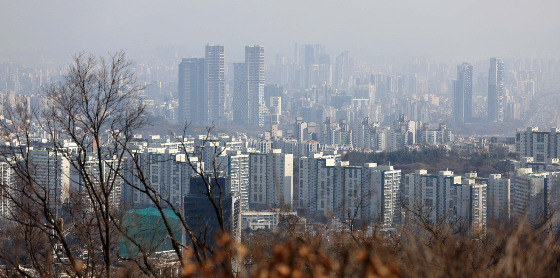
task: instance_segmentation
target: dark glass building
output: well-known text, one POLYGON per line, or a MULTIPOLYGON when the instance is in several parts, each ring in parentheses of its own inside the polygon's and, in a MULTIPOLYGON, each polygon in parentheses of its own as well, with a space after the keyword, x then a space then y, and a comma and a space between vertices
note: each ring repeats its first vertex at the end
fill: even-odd
MULTIPOLYGON (((205 184, 201 177, 192 177, 190 183, 190 188, 188 193, 184 198, 184 213, 188 225, 195 233, 203 238, 206 238, 210 245, 213 245, 214 236, 221 231, 216 211, 212 203, 206 193, 205 184)), ((227 182, 226 178, 218 178, 217 181, 212 177, 212 189, 214 193, 216 203, 221 203, 226 231, 229 232, 234 239, 240 240, 241 232, 241 213, 240 198, 238 194, 230 194, 226 187, 227 182), (222 193, 220 201, 220 187, 222 187, 222 193)))

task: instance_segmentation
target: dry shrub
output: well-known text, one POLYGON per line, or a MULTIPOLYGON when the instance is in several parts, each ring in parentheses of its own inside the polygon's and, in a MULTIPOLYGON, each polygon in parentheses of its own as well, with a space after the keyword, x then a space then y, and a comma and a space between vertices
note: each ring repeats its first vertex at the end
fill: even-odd
MULTIPOLYGON (((451 227, 440 226, 436 227, 424 225, 416 226, 408 225, 395 233, 386 233, 375 230, 369 233, 361 230, 351 231, 345 230, 330 232, 328 238, 307 233, 294 234, 282 233, 256 233, 242 243, 236 242, 229 235, 224 234, 216 238, 216 248, 209 258, 201 262, 197 261, 193 250, 188 249, 184 251, 184 264, 178 275, 184 277, 246 277, 250 278, 271 277, 530 277, 560 277, 559 265, 560 257, 557 229, 548 223, 535 227, 523 222, 516 226, 497 226, 486 231, 476 233, 468 229, 460 232, 451 227), (234 272, 226 271, 227 267, 233 268, 234 272)), ((130 271, 124 277, 133 277, 130 271)), ((163 273, 161 277, 171 277, 163 273)))
POLYGON ((456 233, 450 228, 447 233, 432 234, 419 227, 394 234, 375 233, 371 235, 364 233, 342 231, 331 233, 329 242, 321 237, 305 235, 290 237, 272 234, 268 237, 258 237, 248 240, 246 244, 237 243, 225 234, 218 239, 218 249, 211 258, 201 264, 189 259, 182 271, 183 277, 231 277, 232 274, 225 271, 220 267, 229 258, 233 258, 234 276, 255 278, 260 277, 498 277, 559 277, 560 251, 556 234, 552 233, 552 229, 535 229, 527 225, 521 224, 513 228, 496 227, 483 234, 466 234, 456 233))

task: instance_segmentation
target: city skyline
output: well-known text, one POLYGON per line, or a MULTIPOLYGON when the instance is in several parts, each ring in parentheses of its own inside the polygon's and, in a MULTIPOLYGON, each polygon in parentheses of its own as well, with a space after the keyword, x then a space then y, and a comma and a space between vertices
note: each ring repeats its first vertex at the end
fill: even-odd
POLYGON ((0 6, 0 198, 0 277, 200 277, 301 277, 312 276, 341 277, 398 276, 447 277, 525 276, 559 277, 560 215, 560 27, 559 0, 512 1, 504 0, 349 1, 315 0, 301 1, 217 0, 176 2, 122 1, 71 2, 53 1, 3 1, 0 6))

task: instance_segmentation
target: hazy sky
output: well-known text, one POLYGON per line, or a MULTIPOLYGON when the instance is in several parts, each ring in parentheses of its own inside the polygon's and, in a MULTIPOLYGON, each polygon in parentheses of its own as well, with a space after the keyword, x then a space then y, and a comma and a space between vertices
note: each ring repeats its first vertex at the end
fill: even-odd
POLYGON ((205 43, 226 45, 226 60, 243 60, 243 46, 249 44, 263 44, 268 55, 282 53, 291 58, 295 43, 319 43, 325 45, 329 53, 335 55, 348 49, 356 56, 367 60, 382 55, 479 56, 536 55, 560 52, 560 0, 409 0, 329 1, 283 0, 217 1, 209 0, 187 1, 140 1, 136 0, 88 1, 22 1, 0 0, 0 56, 33 53, 44 55, 69 56, 81 50, 98 53, 121 49, 131 53, 151 50, 161 46, 176 47, 182 51, 179 55, 202 56, 205 43))

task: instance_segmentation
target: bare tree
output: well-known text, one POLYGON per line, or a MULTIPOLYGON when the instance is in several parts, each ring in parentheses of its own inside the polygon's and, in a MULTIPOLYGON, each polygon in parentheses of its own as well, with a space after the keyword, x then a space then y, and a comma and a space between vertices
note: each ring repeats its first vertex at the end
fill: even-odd
POLYGON ((153 185, 150 175, 133 146, 134 134, 148 123, 140 93, 143 88, 137 84, 123 51, 106 58, 82 54, 76 55, 63 81, 44 87, 44 102, 42 107, 31 107, 26 97, 18 97, 14 103, 5 102, 4 117, 0 123, 2 140, 7 143, 1 148, 1 163, 11 173, 10 178, 2 183, 2 193, 11 205, 8 221, 10 225, 2 229, 3 233, 17 233, 10 248, 0 250, 0 257, 10 265, 9 272, 24 276, 57 276, 60 272, 75 277, 111 277, 117 273, 116 265, 133 266, 138 272, 151 277, 165 275, 164 268, 184 269, 192 258, 200 267, 213 260, 226 276, 233 277, 232 251, 223 251, 229 248, 231 225, 225 216, 224 202, 229 190, 222 181, 223 166, 218 159, 226 151, 210 138, 213 127, 208 127, 200 145, 195 149, 184 141, 189 125, 185 125, 183 134, 173 135, 179 143, 180 152, 186 156, 184 164, 200 182, 196 190, 211 205, 220 237, 216 246, 207 241, 214 236, 206 229, 199 230, 189 225, 189 215, 185 215, 182 199, 179 205, 153 185), (170 240, 174 255, 166 259, 157 259, 154 249, 131 233, 131 227, 123 223, 123 206, 120 196, 125 186, 146 197, 159 214, 166 238, 170 240), (133 256, 123 257, 119 255, 119 243, 123 240, 139 252, 133 256), (171 218, 178 219, 191 244, 184 243, 171 218), (205 170, 195 162, 205 160, 206 155, 212 160, 205 170))
POLYGON ((136 80, 129 67, 131 63, 122 51, 112 55, 108 60, 102 57, 98 59, 82 54, 76 56, 64 82, 51 85, 45 89, 46 105, 39 120, 41 128, 46 132, 54 150, 58 151, 69 161, 71 169, 76 171, 81 183, 80 194, 85 197, 84 203, 89 207, 89 211, 94 217, 93 225, 96 230, 95 236, 99 240, 103 257, 104 275, 108 277, 112 275, 111 268, 115 261, 114 251, 115 247, 115 224, 119 224, 116 215, 118 208, 118 192, 120 185, 119 172, 126 158, 126 150, 121 147, 133 138, 133 133, 146 124, 144 115, 145 107, 139 95, 142 88, 136 84, 136 80), (67 142, 77 146, 74 151, 68 151, 67 142), (61 140, 61 133, 67 141, 61 140))
MULTIPOLYGON (((13 105, 8 104, 4 109, 5 118, 1 123, 1 135, 4 142, 11 142, 3 147, 1 152, 5 173, 2 185, 4 195, 10 208, 7 216, 10 221, 6 228, 17 234, 15 242, 23 241, 27 250, 23 250, 21 258, 26 266, 31 267, 39 274, 49 276, 58 271, 57 267, 53 264, 57 246, 61 246, 68 255, 69 269, 76 268, 78 264, 70 249, 70 245, 64 236, 63 226, 58 214, 56 189, 52 185, 57 183, 49 173, 50 165, 40 165, 34 161, 29 150, 33 144, 32 133, 35 128, 36 122, 28 107, 27 99, 23 97, 18 97, 13 105), (48 252, 42 255, 37 249, 48 252), (37 257, 43 255, 43 259, 37 257)), ((9 252, 19 252, 17 243, 14 250, 3 250, 1 255, 21 276, 29 276, 33 274, 23 270, 18 257, 14 257, 9 252)), ((46 152, 47 163, 51 161, 50 157, 51 153, 46 152)))
POLYGON ((117 259, 115 252, 118 242, 118 230, 119 222, 118 211, 121 182, 119 172, 126 158, 127 151, 123 148, 133 137, 133 133, 146 124, 145 108, 139 96, 142 87, 138 86, 129 66, 131 62, 127 60, 123 52, 118 52, 106 59, 102 57, 98 59, 81 53, 76 56, 63 81, 44 87, 44 106, 30 109, 25 97, 21 97, 12 105, 7 105, 4 110, 6 120, 2 122, 2 139, 11 144, 3 148, 3 159, 14 171, 17 182, 12 182, 7 193, 13 206, 11 219, 18 224, 31 226, 39 230, 48 237, 50 246, 55 247, 53 252, 62 266, 69 265, 64 271, 73 276, 80 277, 85 274, 110 277, 113 273, 112 267, 117 259), (46 162, 56 165, 42 165, 32 153, 37 146, 45 151, 46 162), (79 256, 82 248, 87 250, 88 258, 85 271, 79 256), (39 147, 36 140, 39 135, 49 142, 39 147), (64 173, 44 173, 52 170, 57 171, 65 169, 64 173), (102 263, 97 267, 97 256, 101 257, 102 263), (61 248, 63 255, 58 255, 61 248), (71 184, 77 186, 70 189, 71 184), (64 165, 58 165, 62 160, 64 165))

